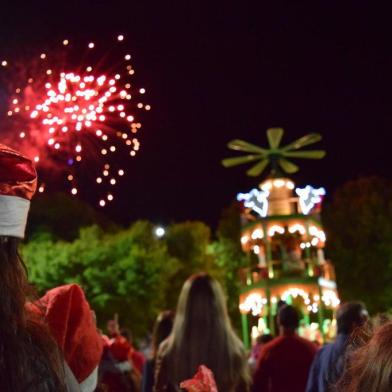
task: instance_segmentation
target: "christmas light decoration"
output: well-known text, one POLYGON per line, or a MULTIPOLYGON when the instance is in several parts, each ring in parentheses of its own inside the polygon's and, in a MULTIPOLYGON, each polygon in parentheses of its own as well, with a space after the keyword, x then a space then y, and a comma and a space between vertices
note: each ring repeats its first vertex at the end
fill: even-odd
POLYGON ((238 201, 243 201, 246 208, 250 208, 256 212, 259 216, 264 217, 267 215, 268 209, 268 200, 269 192, 261 190, 261 191, 255 188, 250 191, 251 192, 245 193, 240 193, 236 196, 238 201))
POLYGON ((277 225, 272 225, 268 230, 268 236, 272 237, 273 235, 274 237, 275 233, 282 234, 284 234, 285 230, 284 227, 277 225))
POLYGON ((304 235, 306 232, 306 230, 304 226, 300 224, 295 224, 291 226, 290 226, 288 230, 289 232, 293 234, 293 233, 298 232, 302 235, 304 235))
POLYGON ((323 197, 326 193, 325 188, 314 188, 309 185, 304 188, 296 188, 295 191, 299 198, 299 202, 302 213, 306 215, 313 209, 316 204, 321 203, 323 197))
POLYGON ((254 293, 253 293, 246 297, 245 302, 239 305, 239 307, 241 312, 247 313, 251 312, 253 316, 257 316, 261 314, 263 307, 267 302, 265 298, 263 298, 260 294, 254 293))
POLYGON ((249 237, 247 236, 242 236, 241 238, 241 242, 244 246, 249 240, 249 237))
POLYGON ((255 229, 252 233, 251 236, 251 237, 253 240, 262 239, 264 235, 263 230, 260 228, 255 229))

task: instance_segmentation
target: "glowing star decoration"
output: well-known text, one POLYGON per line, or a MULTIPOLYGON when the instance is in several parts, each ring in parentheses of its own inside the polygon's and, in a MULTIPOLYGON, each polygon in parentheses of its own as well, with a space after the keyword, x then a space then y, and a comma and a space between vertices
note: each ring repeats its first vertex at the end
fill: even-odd
POLYGON ((63 175, 70 193, 75 196, 80 194, 80 187, 90 189, 90 182, 103 189, 96 193, 98 203, 102 208, 114 199, 113 188, 126 173, 122 165, 135 156, 140 147, 140 142, 136 135, 141 127, 139 120, 140 109, 146 110, 147 105, 141 102, 146 92, 145 88, 134 86, 131 78, 134 72, 130 62, 131 57, 126 48, 122 48, 124 36, 120 35, 113 40, 122 43, 109 55, 107 51, 97 55, 100 45, 91 41, 78 46, 67 39, 62 41, 58 52, 39 52, 30 64, 18 64, 3 60, 4 71, 6 79, 11 85, 10 103, 7 114, 10 121, 4 139, 11 145, 15 145, 27 155, 32 157, 37 164, 39 175, 46 185, 39 184, 42 190, 49 188, 50 180, 44 177, 53 178, 53 169, 63 175))
POLYGON ((316 204, 321 203, 322 198, 326 193, 325 188, 314 188, 308 185, 304 188, 296 188, 295 192, 299 197, 299 202, 302 213, 306 215, 313 209, 316 204))
POLYGON ((257 213, 260 217, 266 217, 268 212, 268 201, 269 191, 254 189, 247 193, 240 193, 236 196, 238 201, 243 201, 246 208, 250 208, 257 213))

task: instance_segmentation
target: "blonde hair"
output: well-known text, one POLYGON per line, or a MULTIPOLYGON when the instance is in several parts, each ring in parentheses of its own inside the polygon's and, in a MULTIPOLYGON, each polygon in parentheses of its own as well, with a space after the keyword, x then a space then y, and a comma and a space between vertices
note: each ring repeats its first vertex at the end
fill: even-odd
POLYGON ((376 327, 374 334, 369 328, 363 328, 359 332, 361 335, 357 342, 358 348, 353 351, 349 357, 347 366, 345 372, 337 386, 338 390, 343 392, 387 392, 391 391, 392 385, 392 322, 381 323, 381 326, 376 327))
POLYGON ((204 364, 213 371, 219 391, 243 390, 248 390, 249 377, 243 344, 236 335, 231 325, 227 310, 224 293, 219 283, 207 274, 199 274, 191 277, 184 283, 179 299, 173 329, 168 341, 167 349, 165 355, 167 360, 168 380, 171 385, 178 385, 182 381, 193 376, 199 365, 204 364))

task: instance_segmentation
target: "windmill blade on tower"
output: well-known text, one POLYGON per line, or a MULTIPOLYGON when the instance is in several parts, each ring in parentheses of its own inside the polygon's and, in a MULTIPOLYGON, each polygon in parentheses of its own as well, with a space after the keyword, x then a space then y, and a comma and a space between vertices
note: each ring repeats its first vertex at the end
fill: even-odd
POLYGON ((269 151, 265 149, 240 139, 235 139, 228 143, 228 148, 233 150, 253 153, 264 154, 268 152, 269 151))
POLYGON ((257 154, 252 154, 250 155, 242 156, 229 158, 223 159, 222 162, 223 166, 228 167, 232 167, 238 165, 247 163, 255 161, 260 159, 264 157, 265 156, 261 154, 255 155, 257 154))
POLYGON ((312 133, 304 136, 287 145, 283 147, 282 148, 283 151, 296 150, 308 145, 315 143, 321 140, 322 136, 321 135, 316 133, 312 133))
POLYGON ((299 167, 293 163, 288 160, 284 158, 280 158, 278 161, 279 166, 287 173, 291 174, 297 172, 299 169, 299 167))
POLYGON ((271 128, 267 130, 267 136, 271 149, 277 149, 279 146, 284 133, 284 130, 281 128, 271 128))
POLYGON ((246 172, 248 176, 255 177, 259 176, 267 166, 269 164, 269 160, 266 158, 263 159, 252 167, 246 172))
POLYGON ((308 150, 306 151, 291 151, 283 152, 282 156, 294 158, 313 159, 322 159, 326 154, 326 152, 322 150, 308 150))

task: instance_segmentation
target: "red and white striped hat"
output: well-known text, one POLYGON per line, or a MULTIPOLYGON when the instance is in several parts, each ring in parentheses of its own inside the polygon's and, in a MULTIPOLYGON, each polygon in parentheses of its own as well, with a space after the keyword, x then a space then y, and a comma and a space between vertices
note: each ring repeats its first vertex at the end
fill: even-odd
POLYGON ((0 236, 8 236, 24 238, 25 229, 30 205, 30 201, 36 190, 37 184, 37 174, 32 160, 18 152, 0 143, 0 236))

